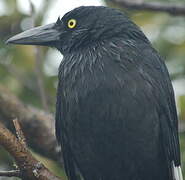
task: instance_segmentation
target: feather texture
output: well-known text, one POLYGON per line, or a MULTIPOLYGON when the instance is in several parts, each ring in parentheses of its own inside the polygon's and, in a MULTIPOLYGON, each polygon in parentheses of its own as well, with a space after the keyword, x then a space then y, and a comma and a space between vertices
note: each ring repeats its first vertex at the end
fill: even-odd
POLYGON ((173 170, 174 180, 183 180, 182 172, 181 167, 182 166, 175 166, 174 162, 173 161, 172 166, 173 170))

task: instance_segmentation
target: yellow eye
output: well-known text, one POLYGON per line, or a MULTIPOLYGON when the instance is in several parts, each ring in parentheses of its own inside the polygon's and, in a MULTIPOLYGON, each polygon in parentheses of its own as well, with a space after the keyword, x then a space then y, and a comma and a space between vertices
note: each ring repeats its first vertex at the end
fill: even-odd
POLYGON ((74 19, 70 19, 68 22, 68 28, 72 29, 73 28, 76 26, 77 21, 74 19))

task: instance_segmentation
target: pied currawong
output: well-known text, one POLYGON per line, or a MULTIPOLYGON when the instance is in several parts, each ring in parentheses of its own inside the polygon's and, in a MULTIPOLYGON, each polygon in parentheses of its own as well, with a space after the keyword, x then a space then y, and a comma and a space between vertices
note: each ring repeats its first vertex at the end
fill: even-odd
POLYGON ((70 180, 76 180, 81 178, 87 180, 182 180, 182 175, 180 167, 180 154, 178 132, 178 122, 173 89, 167 69, 163 61, 141 30, 128 17, 118 10, 100 6, 100 7, 88 6, 74 9, 66 14, 55 23, 31 29, 10 38, 7 42, 15 44, 36 45, 48 46, 57 48, 64 56, 59 68, 58 79, 59 77, 56 108, 56 132, 57 138, 62 147, 66 171, 67 175, 70 180))

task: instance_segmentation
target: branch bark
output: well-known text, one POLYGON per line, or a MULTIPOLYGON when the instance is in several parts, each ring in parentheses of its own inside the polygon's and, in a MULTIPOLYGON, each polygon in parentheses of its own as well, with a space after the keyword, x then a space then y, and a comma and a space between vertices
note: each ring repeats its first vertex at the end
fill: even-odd
POLYGON ((120 0, 109 0, 109 1, 114 3, 120 6, 120 7, 129 8, 127 9, 143 10, 152 11, 163 12, 167 13, 171 15, 178 16, 185 16, 185 4, 173 4, 157 2, 143 2, 142 0, 140 1, 121 0, 120 0))
POLYGON ((27 148, 26 144, 26 140, 24 135, 22 131, 19 123, 17 119, 14 119, 13 121, 15 129, 16 129, 16 134, 19 141, 25 148, 27 148))
POLYGON ((22 144, 23 134, 19 125, 18 121, 15 121, 16 127, 16 131, 20 136, 19 135, 17 139, 1 122, 0 125, 0 145, 4 147, 14 158, 20 170, 20 174, 18 171, 14 171, 8 172, 3 174, 2 171, 0 175, 7 175, 8 177, 13 176, 20 177, 25 180, 25 179, 30 180, 61 180, 61 179, 52 174, 45 166, 35 159, 25 146, 25 142, 23 143, 22 144))
POLYGON ((0 85, 0 121, 8 127, 9 129, 14 130, 14 128, 12 124, 12 119, 18 118, 22 128, 26 130, 24 134, 26 138, 28 143, 34 150, 35 151, 43 155, 56 161, 60 162, 60 164, 63 164, 62 157, 60 152, 60 148, 57 143, 55 136, 55 129, 54 131, 55 122, 54 118, 52 115, 24 104, 13 95, 6 89, 0 85))

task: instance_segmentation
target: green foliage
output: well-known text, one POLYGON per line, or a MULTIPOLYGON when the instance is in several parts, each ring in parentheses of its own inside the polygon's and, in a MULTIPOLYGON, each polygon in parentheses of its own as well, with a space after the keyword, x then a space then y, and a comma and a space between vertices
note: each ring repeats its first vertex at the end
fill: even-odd
POLYGON ((185 118, 185 107, 184 109, 185 105, 185 95, 181 95, 183 96, 179 96, 178 100, 179 114, 179 118, 180 120, 184 120, 185 118))
POLYGON ((185 142, 184 144, 185 140, 185 133, 181 133, 180 135, 180 139, 181 151, 181 156, 182 164, 182 168, 183 178, 185 174, 185 142))

